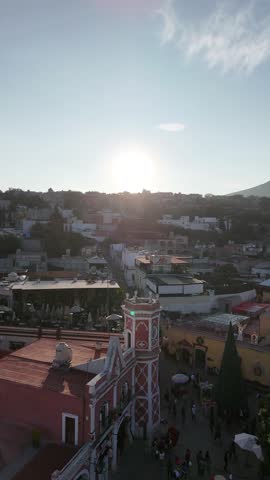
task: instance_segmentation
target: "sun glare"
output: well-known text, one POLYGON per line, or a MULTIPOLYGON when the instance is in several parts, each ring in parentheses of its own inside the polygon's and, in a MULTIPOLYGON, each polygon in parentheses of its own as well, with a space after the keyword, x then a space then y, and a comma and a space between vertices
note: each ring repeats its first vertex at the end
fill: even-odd
POLYGON ((138 192, 144 189, 152 190, 155 186, 155 166, 151 156, 143 150, 137 149, 128 149, 120 151, 112 157, 112 169, 114 188, 118 191, 128 191, 132 193, 138 192))

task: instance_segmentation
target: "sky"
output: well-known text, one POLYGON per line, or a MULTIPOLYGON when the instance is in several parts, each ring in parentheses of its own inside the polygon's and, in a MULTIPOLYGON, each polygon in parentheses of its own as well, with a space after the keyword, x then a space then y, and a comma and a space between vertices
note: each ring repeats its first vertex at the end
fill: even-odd
POLYGON ((223 194, 257 185, 270 180, 270 94, 270 0, 264 0, 100 0, 0 0, 0 160, 1 164, 0 189, 12 187, 41 191, 49 189, 112 192, 141 190, 223 194))

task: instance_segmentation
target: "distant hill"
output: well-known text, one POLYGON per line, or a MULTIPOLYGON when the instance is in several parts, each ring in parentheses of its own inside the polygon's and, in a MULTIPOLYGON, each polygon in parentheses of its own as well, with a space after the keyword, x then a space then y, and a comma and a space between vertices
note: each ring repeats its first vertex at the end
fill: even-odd
POLYGON ((265 183, 251 188, 236 192, 229 194, 230 196, 235 195, 242 195, 245 197, 251 196, 264 197, 270 197, 270 181, 269 181, 265 183))

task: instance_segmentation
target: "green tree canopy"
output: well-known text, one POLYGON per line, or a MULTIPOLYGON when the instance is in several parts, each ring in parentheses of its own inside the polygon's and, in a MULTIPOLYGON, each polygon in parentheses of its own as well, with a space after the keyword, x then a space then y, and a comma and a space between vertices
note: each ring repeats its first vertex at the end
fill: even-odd
POLYGON ((1 236, 0 239, 0 255, 3 256, 16 253, 16 250, 21 248, 21 239, 16 237, 12 235, 7 235, 9 236, 1 236))
POLYGON ((257 435, 260 441, 263 450, 264 458, 268 473, 270 470, 270 393, 261 400, 260 405, 259 411, 257 417, 257 435))
POLYGON ((31 234, 33 238, 37 238, 42 240, 43 246, 49 257, 56 257, 60 256, 65 253, 67 249, 71 249, 71 255, 79 255, 82 247, 96 243, 94 240, 84 238, 81 234, 73 232, 63 232, 63 224, 59 221, 50 221, 47 225, 43 225, 38 223, 33 225, 32 229, 31 234))
POLYGON ((222 414, 226 411, 235 415, 239 414, 240 409, 246 407, 246 395, 244 382, 242 377, 241 364, 241 359, 237 351, 232 325, 230 322, 230 324, 224 349, 222 361, 216 389, 216 399, 219 410, 222 414))

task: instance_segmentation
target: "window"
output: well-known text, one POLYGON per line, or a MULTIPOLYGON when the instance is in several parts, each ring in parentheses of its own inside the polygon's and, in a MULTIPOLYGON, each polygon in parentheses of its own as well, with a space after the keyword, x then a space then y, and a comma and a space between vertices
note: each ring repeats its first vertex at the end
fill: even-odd
POLYGON ((131 332, 128 332, 127 335, 127 347, 130 348, 131 348, 131 332))

